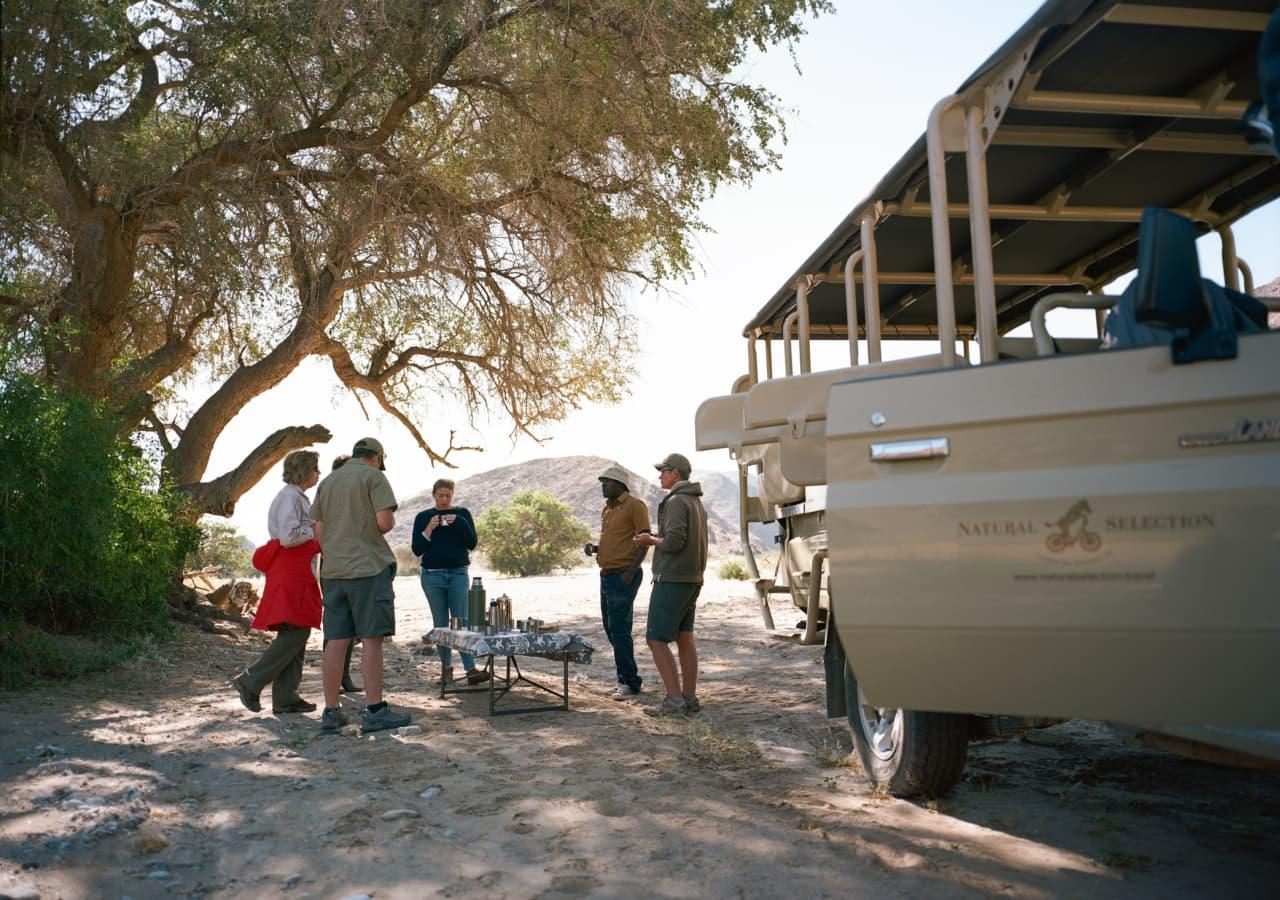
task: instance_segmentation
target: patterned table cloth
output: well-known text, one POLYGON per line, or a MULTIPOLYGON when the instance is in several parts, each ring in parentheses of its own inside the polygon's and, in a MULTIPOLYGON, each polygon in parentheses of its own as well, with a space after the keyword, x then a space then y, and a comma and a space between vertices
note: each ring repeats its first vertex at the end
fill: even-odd
POLYGON ((426 640, 449 648, 466 651, 478 656, 514 656, 523 655, 588 664, 592 661, 593 646, 577 632, 568 631, 547 632, 535 634, 512 631, 488 635, 475 631, 435 628, 426 635, 426 640))

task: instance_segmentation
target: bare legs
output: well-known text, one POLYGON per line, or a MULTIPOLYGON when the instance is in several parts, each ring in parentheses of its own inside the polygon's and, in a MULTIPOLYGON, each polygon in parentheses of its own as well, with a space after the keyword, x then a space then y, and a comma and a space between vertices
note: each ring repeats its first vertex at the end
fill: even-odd
POLYGON ((669 644, 651 639, 647 642, 668 697, 678 699, 685 695, 695 695, 698 670, 697 653, 693 632, 678 632, 676 643, 679 656, 679 670, 677 670, 676 656, 672 653, 669 644))
POLYGON ((362 639, 362 649, 361 670, 364 683, 364 689, 367 705, 373 705, 382 702, 383 680, 383 637, 366 637, 362 639))
MULTIPOLYGON (((345 639, 330 639, 323 648, 322 678, 326 708, 338 708, 340 691, 347 650, 353 642, 351 638, 345 639)), ((381 685, 379 678, 379 693, 381 685)), ((379 645, 379 658, 381 649, 379 645)), ((362 660, 366 658, 362 654, 362 660)))

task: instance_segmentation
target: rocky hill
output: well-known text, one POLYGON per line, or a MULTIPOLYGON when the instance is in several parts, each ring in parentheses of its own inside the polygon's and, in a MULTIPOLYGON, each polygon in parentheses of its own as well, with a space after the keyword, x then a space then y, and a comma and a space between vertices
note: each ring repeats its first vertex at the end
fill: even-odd
MULTIPOLYGON (((1253 296, 1271 298, 1276 298, 1280 297, 1280 278, 1277 278, 1255 289, 1253 296)), ((1276 329, 1280 328, 1280 313, 1271 313, 1269 316, 1269 325, 1271 329, 1276 329)))
MULTIPOLYGON (((587 456, 540 459, 498 468, 458 481, 455 492, 456 503, 468 508, 477 520, 489 506, 506 505, 519 490, 545 490, 570 506, 574 513, 594 534, 598 532, 602 502, 598 474, 615 462, 604 458, 587 456)), ((738 533, 737 490, 736 481, 721 473, 710 473, 706 478, 695 472, 704 489, 704 506, 708 513, 709 549, 712 556, 740 555, 741 551, 738 533)), ((397 515, 397 525, 387 537, 393 547, 409 545, 412 522, 417 513, 432 506, 429 488, 401 502, 397 515)), ((631 491, 647 503, 652 521, 664 492, 647 476, 627 470, 631 478, 631 491)), ((766 545, 763 541, 752 539, 757 549, 766 545)))

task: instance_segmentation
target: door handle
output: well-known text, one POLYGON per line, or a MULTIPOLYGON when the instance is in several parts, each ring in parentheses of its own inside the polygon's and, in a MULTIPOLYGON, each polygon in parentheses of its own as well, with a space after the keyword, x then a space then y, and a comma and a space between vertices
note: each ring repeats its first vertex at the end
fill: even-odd
POLYGON ((873 462, 891 462, 939 458, 949 456, 949 438, 942 437, 910 440, 871 443, 870 448, 870 457, 873 462))

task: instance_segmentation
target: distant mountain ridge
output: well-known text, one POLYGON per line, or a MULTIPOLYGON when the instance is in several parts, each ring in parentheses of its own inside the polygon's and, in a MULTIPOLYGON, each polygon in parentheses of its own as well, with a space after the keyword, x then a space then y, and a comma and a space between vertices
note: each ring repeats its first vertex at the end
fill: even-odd
MULTIPOLYGON (((607 467, 621 464, 605 458, 590 456, 544 458, 497 468, 457 481, 455 493, 456 504, 466 507, 477 521, 489 507, 506 505, 519 490, 544 490, 569 505, 574 515, 590 528, 593 537, 598 534, 603 498, 598 477, 607 467)), ((709 552, 715 557, 742 553, 738 532, 737 481, 722 473, 695 473, 695 480, 702 483, 707 514, 709 552)), ((425 490, 401 501, 396 517, 397 524, 387 537, 392 547, 409 546, 414 516, 433 505, 429 487, 425 490)), ((630 491, 648 504, 651 523, 656 526, 657 507, 665 492, 650 479, 623 467, 630 477, 630 491)), ((753 545, 759 549, 764 543, 753 536, 753 545)))

